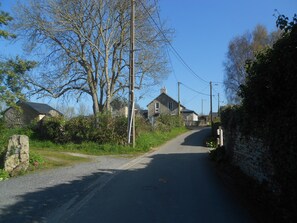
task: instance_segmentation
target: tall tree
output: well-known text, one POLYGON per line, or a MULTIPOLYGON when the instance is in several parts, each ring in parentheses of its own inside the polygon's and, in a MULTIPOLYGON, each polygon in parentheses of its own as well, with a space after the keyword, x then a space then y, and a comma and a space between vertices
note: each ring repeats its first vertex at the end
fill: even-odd
MULTIPOLYGON (((94 115, 102 111, 109 111, 113 96, 127 89, 129 61, 129 40, 130 0, 122 0, 31 0, 30 3, 19 3, 14 26, 18 35, 28 39, 29 48, 34 52, 43 53, 44 57, 43 63, 47 69, 38 76, 30 79, 31 84, 35 85, 34 92, 45 96, 58 97, 70 94, 78 98, 83 94, 87 94, 92 98, 93 110, 94 115)), ((162 34, 155 29, 149 19, 155 12, 156 8, 154 4, 145 0, 145 9, 142 4, 137 4, 136 23, 136 81, 143 85, 152 85, 161 80, 166 75, 167 67, 166 57, 163 48, 166 42, 162 34)), ((163 32, 168 34, 168 30, 163 32)))
POLYGON ((34 61, 29 61, 23 60, 17 57, 16 59, 9 59, 8 61, 0 62, 0 101, 5 102, 8 106, 13 106, 17 99, 18 100, 25 100, 25 96, 23 90, 25 89, 29 89, 29 87, 25 81, 26 79, 27 72, 34 68, 36 64, 34 61))
MULTIPOLYGON (((0 11, 0 27, 8 25, 9 22, 13 20, 13 19, 9 14, 9 13, 2 11, 0 11)), ((15 35, 11 33, 8 32, 8 31, 1 29, 0 30, 0 38, 4 38, 7 39, 11 38, 15 38, 15 35)))
POLYGON ((292 21, 289 21, 287 17, 280 15, 277 21, 277 26, 285 32, 279 40, 270 48, 260 53, 256 56, 255 60, 248 64, 247 69, 247 80, 241 87, 240 93, 243 99, 242 104, 242 111, 245 115, 250 131, 263 141, 268 153, 272 155, 273 179, 277 183, 272 187, 278 188, 277 192, 279 200, 286 217, 286 222, 294 222, 297 218, 297 201, 297 152, 296 148, 297 140, 297 131, 296 127, 297 119, 296 113, 297 109, 297 94, 296 89, 297 75, 297 15, 295 14, 292 21))
POLYGON ((225 71, 224 84, 225 88, 225 92, 229 103, 238 103, 242 100, 238 94, 240 85, 245 83, 246 77, 247 76, 246 69, 246 65, 247 61, 254 60, 256 54, 266 48, 271 47, 276 40, 280 37, 280 31, 276 31, 269 34, 264 26, 260 25, 255 27, 252 33, 248 32, 231 40, 228 47, 227 57, 224 63, 225 71))
MULTIPOLYGON (((18 57, 14 58, 16 59, 2 60, 0 62, 0 103, 4 104, 4 107, 8 105, 9 106, 13 106, 17 100, 24 100, 25 98, 23 90, 29 86, 25 82, 25 77, 28 71, 35 67, 36 63, 32 61, 23 60, 18 57)), ((6 12, 0 11, 0 27, 8 25, 9 22, 14 19, 6 12)), ((5 30, 0 29, 0 38, 8 39, 17 37, 15 35, 5 30)))

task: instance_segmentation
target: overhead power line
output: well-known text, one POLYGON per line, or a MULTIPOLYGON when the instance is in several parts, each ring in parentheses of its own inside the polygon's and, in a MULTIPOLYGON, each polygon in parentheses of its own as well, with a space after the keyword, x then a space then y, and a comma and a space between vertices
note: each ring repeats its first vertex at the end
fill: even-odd
POLYGON ((198 94, 200 94, 205 96, 209 96, 211 95, 201 92, 200 92, 196 90, 195 90, 192 88, 182 83, 181 83, 183 86, 192 91, 198 94))
POLYGON ((155 26, 162 35, 177 57, 186 68, 197 78, 206 83, 209 83, 209 81, 207 81, 198 75, 186 62, 174 47, 168 39, 161 28, 159 26, 149 11, 143 3, 142 1, 139 1, 144 9, 147 13, 151 19, 155 26))

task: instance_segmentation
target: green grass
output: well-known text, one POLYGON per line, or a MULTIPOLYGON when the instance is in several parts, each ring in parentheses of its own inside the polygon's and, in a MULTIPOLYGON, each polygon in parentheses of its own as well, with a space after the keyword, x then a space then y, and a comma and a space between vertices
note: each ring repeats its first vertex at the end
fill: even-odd
POLYGON ((159 146, 163 144, 169 140, 174 138, 179 135, 187 131, 187 129, 185 128, 176 128, 168 132, 163 132, 159 131, 144 133, 139 136, 136 141, 136 150, 137 148, 141 150, 147 151, 152 148, 155 147, 159 146))
MULTIPOLYGON (((84 142, 80 144, 71 143, 65 144, 57 144, 50 141, 40 141, 33 138, 30 139, 30 165, 28 169, 28 172, 45 169, 49 169, 59 167, 73 165, 77 163, 90 161, 92 159, 85 157, 80 157, 65 153, 66 152, 79 153, 93 155, 120 155, 125 154, 136 155, 144 153, 148 151, 152 148, 157 147, 163 144, 169 140, 174 138, 179 135, 187 131, 187 128, 176 128, 168 132, 161 131, 147 132, 143 133, 138 136, 136 140, 136 145, 134 149, 130 146, 125 146, 109 144, 104 144, 104 145, 92 142, 84 142)), ((24 134, 24 132, 8 131, 3 138, 8 138, 8 135, 17 134, 24 134)), ((2 178, 6 178, 6 173, 2 171, 0 175, 2 178)))
POLYGON ((142 133, 136 140, 136 144, 135 148, 128 146, 117 145, 109 144, 100 144, 92 142, 84 142, 80 144, 69 143, 65 144, 58 144, 48 141, 44 141, 30 140, 30 148, 37 150, 58 151, 71 152, 87 154, 94 155, 107 155, 130 154, 138 154, 146 152, 150 150, 151 148, 159 146, 163 144, 167 141, 187 131, 187 128, 176 128, 168 132, 163 132, 159 131, 142 133))
POLYGON ((62 151, 57 151, 42 149, 32 149, 31 147, 30 156, 30 164, 29 171, 33 171, 39 169, 49 169, 57 167, 68 166, 73 165, 77 163, 86 162, 90 161, 91 159, 86 157, 82 157, 76 156, 61 152, 62 151))

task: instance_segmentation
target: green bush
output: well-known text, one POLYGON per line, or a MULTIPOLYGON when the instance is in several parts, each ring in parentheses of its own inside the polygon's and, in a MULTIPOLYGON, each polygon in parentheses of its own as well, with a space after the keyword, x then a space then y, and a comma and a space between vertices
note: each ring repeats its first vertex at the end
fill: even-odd
POLYGON ((48 117, 44 118, 41 122, 37 123, 37 124, 33 130, 36 134, 38 138, 45 140, 52 140, 53 142, 60 143, 64 143, 68 142, 67 134, 65 132, 65 126, 66 122, 64 118, 61 116, 57 117, 48 117))
POLYGON ((29 164, 34 167, 38 167, 43 164, 44 164, 45 161, 44 161, 43 157, 36 153, 32 151, 30 151, 29 154, 29 164))
MULTIPOLYGON (((37 136, 37 140, 50 141, 61 144, 62 143, 72 143, 81 144, 85 142, 93 142, 102 145, 114 145, 118 146, 127 144, 127 129, 128 121, 126 117, 121 116, 113 117, 109 114, 100 114, 97 116, 81 117, 76 117, 66 121, 62 118, 46 118, 43 122, 38 124, 33 128, 37 136)), ((180 117, 169 115, 162 115, 158 118, 156 127, 154 131, 161 132, 171 132, 172 129, 184 127, 184 123, 180 117)), ((141 117, 136 117, 135 125, 136 131, 136 139, 146 133, 152 133, 153 129, 148 121, 141 117)), ((162 139, 162 136, 158 137, 162 139)))
POLYGON ((94 119, 91 117, 86 117, 81 116, 70 119, 66 122, 65 127, 65 131, 71 141, 77 143, 81 143, 81 142, 90 140, 91 138, 92 133, 93 129, 95 129, 94 119))
POLYGON ((9 173, 2 169, 0 169, 0 181, 1 181, 5 180, 9 178, 9 173))
POLYGON ((76 143, 88 142, 89 141, 96 142, 102 144, 109 143, 121 145, 125 144, 127 136, 127 118, 123 117, 113 117, 108 114, 101 114, 95 117, 94 116, 82 117, 82 116, 73 118, 67 121, 61 117, 57 117, 47 118, 40 123, 36 124, 34 128, 33 128, 36 134, 38 139, 44 140, 48 140, 52 141, 56 143, 67 143, 71 142, 76 143))
POLYGON ((217 148, 210 151, 210 157, 213 161, 220 162, 224 160, 225 158, 225 149, 222 145, 222 147, 217 147, 217 148))
POLYGON ((297 108, 297 93, 296 89, 297 77, 297 25, 292 23, 291 30, 285 33, 282 38, 277 41, 272 48, 266 50, 260 53, 256 56, 255 60, 247 64, 247 74, 246 83, 241 86, 239 95, 242 97, 242 105, 238 107, 228 108, 222 113, 222 120, 224 128, 233 131, 238 125, 242 134, 259 137, 271 153, 274 170, 274 180, 281 194, 280 198, 282 205, 288 209, 296 210, 297 206, 296 202, 297 198, 297 151, 296 147, 297 143, 297 127, 296 129, 297 118, 296 114, 297 108))
POLYGON ((99 122, 97 126, 97 127, 92 130, 91 135, 90 141, 94 141, 99 143, 102 144, 110 144, 122 145, 126 143, 127 133, 127 118, 119 116, 120 117, 113 117, 109 114, 101 114, 96 117, 99 122))
POLYGON ((170 131, 171 129, 180 127, 184 126, 184 124, 183 120, 181 116, 172 115, 168 114, 162 114, 158 117, 157 122, 157 128, 159 127, 161 131, 165 130, 166 131, 170 131))
POLYGON ((150 122, 142 117, 137 116, 136 119, 135 123, 136 133, 136 137, 145 132, 151 132, 153 130, 152 125, 149 123, 150 122))

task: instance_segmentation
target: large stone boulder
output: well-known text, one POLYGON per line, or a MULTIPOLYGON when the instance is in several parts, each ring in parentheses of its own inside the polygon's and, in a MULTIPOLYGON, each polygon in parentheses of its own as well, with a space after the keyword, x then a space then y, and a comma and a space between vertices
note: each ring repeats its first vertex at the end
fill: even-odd
POLYGON ((8 148, 5 159, 4 166, 5 171, 6 171, 12 176, 16 175, 20 172, 22 171, 26 171, 29 165, 29 140, 28 136, 22 135, 13 135, 9 140, 8 144, 8 148))

